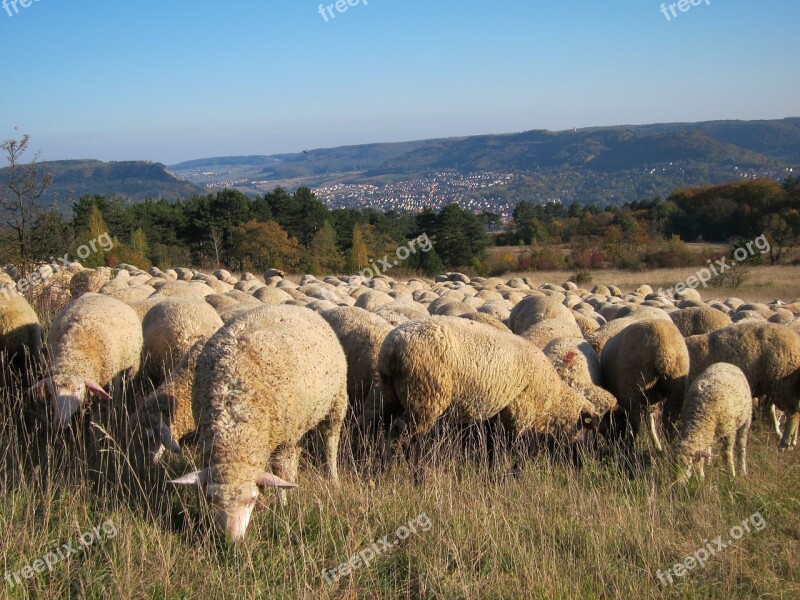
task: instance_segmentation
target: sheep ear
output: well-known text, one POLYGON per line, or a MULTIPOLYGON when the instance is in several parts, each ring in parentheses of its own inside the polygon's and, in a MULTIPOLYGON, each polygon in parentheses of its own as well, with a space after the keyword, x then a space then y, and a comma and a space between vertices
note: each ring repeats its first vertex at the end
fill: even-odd
POLYGON ((88 390, 101 398, 105 400, 112 400, 112 397, 96 382, 92 380, 85 380, 85 384, 88 390))
POLYGON ((179 443, 175 439, 172 434, 170 429, 166 424, 162 422, 160 426, 159 435, 160 440, 163 445, 168 448, 172 452, 177 454, 181 453, 181 449, 179 443))
POLYGON ((290 489, 299 487, 295 484, 290 483, 268 472, 263 472, 257 476, 255 482, 260 487, 277 487, 283 489, 290 489))
POLYGON ((169 481, 174 485, 190 485, 197 484, 204 485, 207 480, 208 473, 206 469, 187 474, 175 480, 169 481))

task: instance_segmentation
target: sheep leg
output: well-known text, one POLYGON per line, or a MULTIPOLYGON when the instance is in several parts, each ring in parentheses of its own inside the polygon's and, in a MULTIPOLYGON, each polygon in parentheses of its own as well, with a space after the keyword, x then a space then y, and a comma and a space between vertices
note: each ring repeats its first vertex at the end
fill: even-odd
POLYGON ((774 403, 770 402, 769 407, 770 419, 774 430, 779 439, 781 439, 783 435, 780 425, 780 418, 777 413, 777 409, 774 403))
POLYGON ((747 475, 746 459, 748 438, 748 434, 750 423, 747 423, 739 428, 736 433, 736 449, 740 471, 743 476, 747 475))
POLYGON ((780 447, 781 451, 793 448, 797 442, 798 427, 800 424, 800 412, 790 414, 786 413, 786 421, 783 436, 780 443, 780 447))
POLYGON ((723 436, 721 441, 722 447, 731 476, 732 477, 736 477, 736 468, 734 460, 734 443, 735 435, 733 434, 723 436))
POLYGON ((654 411, 651 405, 648 405, 646 408, 648 424, 648 431, 653 444, 655 448, 658 453, 663 453, 663 448, 659 439, 656 427, 655 416, 654 411))
POLYGON ((326 464, 328 477, 335 487, 339 486, 338 475, 338 453, 342 427, 347 411, 347 395, 345 389, 335 402, 333 407, 327 418, 320 425, 319 430, 323 438, 326 464))

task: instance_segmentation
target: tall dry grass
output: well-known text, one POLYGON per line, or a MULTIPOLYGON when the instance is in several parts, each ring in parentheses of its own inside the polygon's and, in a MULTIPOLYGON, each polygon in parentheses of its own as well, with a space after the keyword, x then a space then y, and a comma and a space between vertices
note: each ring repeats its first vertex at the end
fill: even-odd
MULTIPOLYGON (((481 444, 465 455, 452 435, 445 438, 422 486, 414 486, 404 462, 379 475, 375 447, 354 457, 348 434, 342 444, 341 488, 337 489, 324 479, 322 468, 307 456, 301 469, 299 489, 290 492, 288 506, 281 508, 270 493, 261 499, 245 542, 231 547, 211 533, 204 502, 195 489, 174 489, 167 480, 195 468, 192 451, 151 469, 143 466, 125 414, 96 415, 108 436, 91 426, 87 417, 65 437, 51 432, 45 406, 24 394, 22 381, 10 380, 0 391, 0 597, 19 598, 438 598, 797 598, 800 594, 800 452, 778 453, 774 433, 758 422, 750 435, 750 475, 731 481, 718 464, 708 470, 707 481, 684 488, 670 486, 676 476, 668 458, 656 455, 643 439, 634 465, 613 452, 587 456, 580 470, 539 454, 529 459, 520 477, 508 477, 509 456, 497 472, 488 473, 481 444), (656 576, 758 511, 767 523, 763 531, 750 533, 667 587, 656 576), (329 586, 321 574, 395 532, 423 512, 432 520, 432 530, 414 534, 351 575, 329 586), (12 587, 13 574, 59 545, 77 542, 80 535, 110 520, 118 533, 12 587)), ((651 274, 611 274, 594 280, 621 283, 623 287, 654 280, 651 274)), ((765 294, 772 295, 780 285, 769 268, 763 278, 765 294)), ((533 274, 537 281, 564 281, 555 274, 533 274)), ((147 391, 134 384, 125 392, 138 399, 147 391)), ((757 300, 745 289, 735 295, 757 300)), ((787 277, 798 273, 786 267, 787 277)))

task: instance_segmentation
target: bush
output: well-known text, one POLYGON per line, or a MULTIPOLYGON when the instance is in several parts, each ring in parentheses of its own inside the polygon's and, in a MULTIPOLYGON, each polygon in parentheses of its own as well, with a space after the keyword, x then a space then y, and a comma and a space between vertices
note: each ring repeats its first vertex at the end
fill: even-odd
POLYGON ((593 277, 590 271, 584 269, 578 271, 571 276, 569 280, 573 282, 577 285, 582 285, 590 283, 593 281, 593 277))
POLYGON ((538 244, 533 246, 531 251, 532 267, 536 270, 548 271, 553 270, 560 270, 564 268, 565 264, 565 260, 563 254, 557 246, 549 245, 540 246, 538 244))

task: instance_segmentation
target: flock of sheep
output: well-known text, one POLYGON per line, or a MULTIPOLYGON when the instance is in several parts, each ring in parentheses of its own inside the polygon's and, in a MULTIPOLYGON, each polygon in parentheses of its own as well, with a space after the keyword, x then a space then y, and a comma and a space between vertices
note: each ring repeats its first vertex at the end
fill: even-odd
POLYGON ((286 488, 296 487, 301 441, 312 430, 319 433, 328 476, 335 484, 342 426, 387 432, 382 463, 387 466, 402 448, 417 482, 423 477, 422 454, 444 423, 490 425, 491 433, 515 444, 531 437, 563 449, 592 443, 600 435, 630 452, 644 421, 658 451, 667 440, 685 481, 696 468, 700 476, 718 440, 732 475, 746 472, 746 445, 755 402, 771 412, 782 450, 795 446, 800 418, 800 303, 748 304, 736 299, 703 302, 695 289, 672 301, 644 285, 628 295, 612 285, 583 290, 572 284, 535 286, 530 279, 473 278, 457 273, 398 282, 388 277, 304 277, 296 284, 275 269, 265 272, 263 281, 246 272, 238 279, 222 269, 210 275, 187 269, 142 271, 129 265, 91 270, 73 264, 50 293, 66 296, 44 343, 36 313, 4 273, 0 278, 0 346, 13 370, 35 363, 29 393, 47 400, 47 415, 55 429, 68 429, 77 417, 104 403, 128 407, 142 447, 151 462, 191 445, 199 452, 201 469, 172 481, 176 484, 199 485, 209 501, 218 528, 232 539, 243 538, 261 489, 275 486, 283 502, 286 488), (154 392, 131 403, 124 393, 127 381, 148 381, 154 392))

